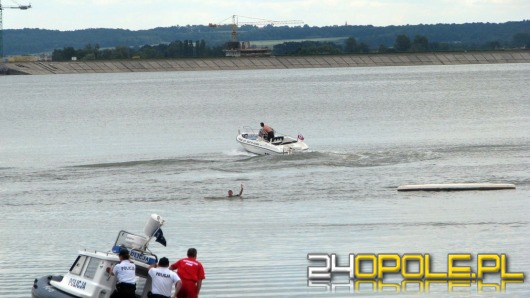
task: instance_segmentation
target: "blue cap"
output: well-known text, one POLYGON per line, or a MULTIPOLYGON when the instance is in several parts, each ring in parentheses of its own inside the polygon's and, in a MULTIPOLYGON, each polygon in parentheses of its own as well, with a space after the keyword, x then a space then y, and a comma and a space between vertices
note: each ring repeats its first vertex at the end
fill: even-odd
POLYGON ((124 248, 121 248, 119 252, 119 256, 128 256, 129 254, 129 253, 128 249, 124 248))

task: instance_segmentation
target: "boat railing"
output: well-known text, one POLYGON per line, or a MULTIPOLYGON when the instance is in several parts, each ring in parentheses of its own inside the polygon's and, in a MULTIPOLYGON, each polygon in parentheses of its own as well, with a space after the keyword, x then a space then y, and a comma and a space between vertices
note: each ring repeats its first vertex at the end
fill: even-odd
POLYGON ((124 230, 121 230, 118 234, 114 246, 122 246, 131 249, 139 250, 144 251, 146 250, 150 239, 144 236, 134 234, 124 230))
POLYGON ((127 231, 121 230, 118 234, 118 236, 113 247, 112 248, 112 252, 119 253, 121 249, 126 248, 133 259, 143 262, 147 264, 151 264, 155 263, 159 260, 156 255, 149 251, 148 246, 150 238, 138 235, 133 234, 127 231))
MULTIPOLYGON (((259 135, 261 130, 262 130, 261 128, 257 129, 258 128, 253 128, 249 126, 243 126, 242 130, 239 130, 239 134, 252 134, 259 135)), ((273 130, 275 134, 275 137, 285 137, 287 138, 288 136, 276 130, 273 130)))
POLYGON ((243 128, 241 132, 239 133, 255 134, 257 135, 259 133, 259 129, 255 129, 249 126, 243 126, 243 128))

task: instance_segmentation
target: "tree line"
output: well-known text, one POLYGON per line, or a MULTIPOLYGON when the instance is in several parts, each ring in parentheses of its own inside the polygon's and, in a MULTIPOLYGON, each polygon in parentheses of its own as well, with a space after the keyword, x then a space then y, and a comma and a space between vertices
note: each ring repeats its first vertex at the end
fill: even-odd
POLYGON ((146 45, 139 47, 118 46, 113 48, 101 48, 99 44, 89 44, 79 50, 72 47, 66 47, 54 50, 52 54, 52 60, 57 61, 69 61, 74 57, 78 60, 104 60, 127 59, 156 59, 179 58, 202 57, 208 57, 223 56, 222 46, 212 47, 207 46, 205 40, 195 41, 187 40, 181 41, 177 40, 168 44, 150 45, 146 45))
MULTIPOLYGON (((420 35, 411 38, 404 34, 400 34, 395 39, 392 47, 388 47, 383 44, 376 48, 371 48, 367 43, 358 41, 351 36, 341 42, 319 41, 284 42, 273 47, 272 54, 276 56, 289 55, 329 55, 363 53, 391 53, 420 52, 439 52, 471 50, 498 50, 502 45, 497 42, 489 42, 481 45, 467 46, 457 43, 450 43, 430 42, 426 36, 420 35)), ((75 57, 80 60, 101 60, 124 59, 156 59, 179 58, 210 57, 224 57, 223 46, 208 46, 204 40, 196 41, 187 40, 181 41, 177 40, 168 44, 148 45, 137 47, 120 46, 102 49, 99 45, 88 44, 84 48, 76 49, 69 47, 54 50, 51 57, 55 61, 68 61, 75 57)), ((520 33, 513 36, 510 46, 514 48, 530 48, 530 34, 520 33)))
POLYGON ((471 51, 481 51, 496 50, 508 48, 513 49, 530 48, 530 34, 522 33, 518 33, 513 36, 511 42, 503 44, 497 41, 478 44, 463 44, 459 42, 430 42, 426 36, 422 35, 415 35, 413 39, 403 33, 396 37, 392 46, 381 44, 375 48, 370 47, 367 43, 358 41, 352 37, 348 38, 342 43, 310 41, 296 42, 288 42, 274 46, 273 54, 278 55, 309 55, 340 54, 363 53, 381 53, 432 52, 471 51))
MULTIPOLYGON (((406 35, 413 41, 416 35, 428 37, 429 44, 457 48, 459 44, 462 49, 476 49, 487 46, 511 47, 513 34, 530 34, 530 20, 524 20, 501 23, 428 24, 377 27, 370 25, 339 25, 319 27, 306 25, 293 27, 285 26, 271 26, 259 27, 250 25, 246 25, 238 27, 238 36, 241 41, 292 40, 303 40, 346 39, 351 36, 359 43, 364 43, 373 51, 377 51, 381 45, 389 49, 394 47, 396 36, 401 35, 406 35)), ((222 47, 226 41, 230 39, 231 26, 227 25, 215 28, 211 28, 206 25, 188 25, 184 26, 161 27, 145 30, 136 30, 95 28, 70 31, 65 31, 29 28, 21 29, 4 29, 4 54, 9 55, 16 55, 50 53, 54 50, 66 48, 83 49, 87 44, 98 45, 103 49, 124 46, 131 48, 139 48, 145 45, 155 45, 168 44, 175 40, 186 41, 205 40, 211 48, 222 47)))

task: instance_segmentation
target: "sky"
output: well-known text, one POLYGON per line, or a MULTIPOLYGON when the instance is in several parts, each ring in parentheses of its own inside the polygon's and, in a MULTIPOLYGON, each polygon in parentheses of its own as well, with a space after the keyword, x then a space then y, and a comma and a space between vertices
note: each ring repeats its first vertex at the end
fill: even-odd
MULTIPOLYGON (((271 21, 301 21, 308 26, 357 25, 372 25, 376 26, 451 23, 463 23, 480 22, 501 23, 509 21, 530 20, 530 0, 214 0, 186 0, 60 0, 0 0, 3 7, 3 29, 37 28, 66 31, 93 28, 117 28, 135 30, 150 29, 158 27, 183 26, 189 25, 228 24, 232 23, 232 15, 237 15, 239 24, 257 22, 261 19, 271 21), (32 8, 28 10, 11 9, 6 7, 31 4, 32 8)), ((291 25, 301 25, 301 22, 292 22, 291 25)))

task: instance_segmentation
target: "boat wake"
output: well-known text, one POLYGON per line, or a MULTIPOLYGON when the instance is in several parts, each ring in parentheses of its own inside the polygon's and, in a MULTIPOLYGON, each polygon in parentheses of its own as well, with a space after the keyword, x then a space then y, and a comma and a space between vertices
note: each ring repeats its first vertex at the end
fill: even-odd
POLYGON ((239 172, 243 169, 233 169, 242 167, 255 170, 262 168, 269 168, 272 166, 279 166, 283 168, 304 166, 343 167, 366 167, 391 165, 437 159, 440 155, 429 151, 394 151, 390 150, 373 152, 373 151, 344 152, 334 151, 309 151, 301 154, 281 155, 258 155, 242 150, 234 150, 215 155, 200 155, 187 158, 142 160, 89 164, 73 166, 73 168, 130 168, 134 167, 153 168, 182 168, 187 170, 202 169, 206 168, 226 172, 239 172))
POLYGON ((187 166, 199 164, 208 164, 215 163, 215 160, 202 159, 192 158, 181 158, 177 159, 163 159, 143 160, 116 162, 115 162, 88 164, 72 166, 74 168, 123 168, 127 167, 148 166, 158 167, 163 166, 169 166, 178 165, 187 166))
POLYGON ((252 157, 240 160, 238 162, 244 162, 253 163, 253 168, 269 168, 272 166, 281 166, 282 168, 295 167, 349 167, 347 168, 382 166, 438 159, 439 155, 430 151, 415 151, 401 152, 397 151, 361 152, 338 152, 334 151, 326 152, 312 151, 314 152, 306 152, 302 154, 262 156, 256 155, 252 157))

